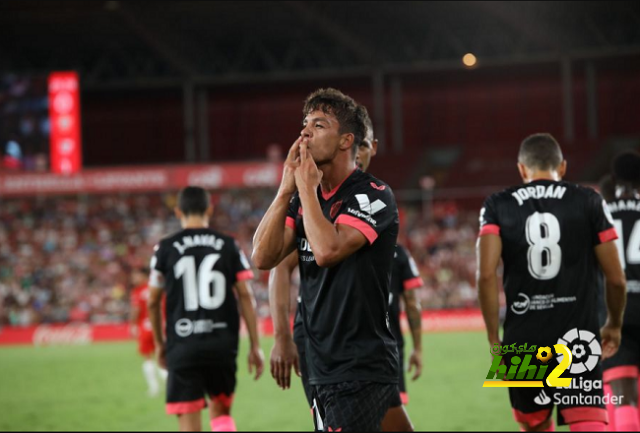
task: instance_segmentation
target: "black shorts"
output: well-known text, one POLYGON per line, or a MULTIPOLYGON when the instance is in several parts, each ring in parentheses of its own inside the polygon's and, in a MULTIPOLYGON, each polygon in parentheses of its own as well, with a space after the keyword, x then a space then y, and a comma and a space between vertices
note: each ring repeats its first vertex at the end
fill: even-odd
POLYGON ((394 397, 398 396, 398 389, 397 384, 389 384, 369 382, 344 382, 342 383, 314 386, 314 403, 313 408, 314 420, 317 431, 380 431, 382 421, 388 410, 394 397))
MULTIPOLYGON (((583 373, 578 377, 574 377, 570 389, 550 387, 538 388, 509 388, 509 396, 516 421, 526 423, 533 428, 552 416, 553 407, 557 407, 557 424, 562 425, 591 421, 608 423, 608 416, 604 404, 604 398, 602 374, 602 365, 598 364, 593 371, 583 373)), ((557 365, 552 362, 549 369, 550 370, 557 365)), ((560 377, 570 377, 564 374, 560 377)))
POLYGON ((302 383, 306 398, 308 402, 309 407, 312 408, 313 406, 313 386, 309 382, 309 375, 307 363, 306 358, 306 353, 302 345, 298 345, 299 364, 301 376, 302 383))
POLYGON ((603 364, 605 369, 604 376, 605 384, 614 380, 628 378, 638 379, 640 363, 640 327, 636 326, 624 325, 622 329, 622 339, 619 349, 613 357, 605 360, 603 364))
POLYGON ((203 366, 168 369, 167 387, 166 408, 167 414, 180 414, 197 412, 206 407, 205 395, 208 395, 211 400, 220 402, 227 407, 231 406, 236 385, 236 372, 237 368, 235 359, 227 363, 203 366))

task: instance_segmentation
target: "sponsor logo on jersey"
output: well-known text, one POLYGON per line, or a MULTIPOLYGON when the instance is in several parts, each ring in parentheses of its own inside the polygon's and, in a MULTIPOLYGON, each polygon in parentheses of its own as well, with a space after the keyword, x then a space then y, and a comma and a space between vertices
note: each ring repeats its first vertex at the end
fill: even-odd
POLYGON ((192 334, 196 334, 211 333, 215 329, 227 328, 227 323, 214 323, 213 320, 208 319, 192 321, 186 318, 182 318, 176 322, 175 327, 176 334, 181 337, 187 337, 192 334))
POLYGON ((380 191, 384 191, 386 188, 386 186, 384 185, 378 185, 373 182, 371 182, 370 185, 375 189, 380 191))
POLYGON ((518 293, 518 300, 513 302, 511 309, 515 314, 520 315, 525 314, 529 310, 530 304, 530 300, 528 296, 522 293, 518 293))

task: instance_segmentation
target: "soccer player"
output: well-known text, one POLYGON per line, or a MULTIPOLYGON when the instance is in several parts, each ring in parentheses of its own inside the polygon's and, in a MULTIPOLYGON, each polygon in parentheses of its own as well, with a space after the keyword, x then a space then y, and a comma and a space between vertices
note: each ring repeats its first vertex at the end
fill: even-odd
POLYGON ((486 200, 480 215, 480 230, 478 244, 478 277, 479 299, 487 329, 489 345, 523 343, 540 347, 555 345, 562 338, 573 352, 573 363, 581 363, 585 371, 579 376, 595 386, 578 389, 553 388, 548 398, 537 398, 542 391, 538 388, 508 388, 515 419, 524 431, 550 431, 554 428, 551 416, 556 393, 563 397, 558 405, 558 424, 569 424, 571 431, 605 431, 607 414, 603 404, 602 375, 598 347, 587 357, 585 352, 595 346, 587 341, 577 344, 581 340, 601 341, 603 359, 612 356, 619 346, 626 293, 625 280, 614 242, 617 237, 613 222, 603 199, 595 190, 562 181, 567 168, 560 147, 550 134, 535 134, 525 139, 520 146, 517 167, 525 185, 512 187, 491 196, 486 200), (498 334, 499 303, 497 279, 497 270, 501 257, 504 264, 504 282, 507 310, 502 344, 498 334), (600 331, 597 313, 598 263, 606 278, 607 321, 600 331))
POLYGON ((640 154, 633 152, 623 152, 616 157, 613 164, 613 178, 615 185, 615 199, 609 201, 609 206, 619 238, 616 242, 621 263, 625 269, 627 284, 627 302, 622 330, 622 341, 618 352, 611 358, 604 361, 604 380, 611 388, 612 394, 619 398, 614 413, 616 431, 640 431, 638 411, 638 378, 640 362, 640 154))
POLYGON ((255 368, 255 380, 260 377, 263 367, 263 355, 259 345, 254 297, 248 282, 254 277, 248 262, 233 238, 208 228, 209 219, 213 211, 208 193, 200 187, 187 187, 180 192, 175 213, 180 220, 183 230, 162 240, 157 247, 151 262, 149 285, 149 310, 159 364, 168 368, 166 411, 178 415, 180 431, 202 430, 200 412, 206 405, 205 394, 210 398, 211 431, 236 431, 235 423, 230 413, 236 382, 236 361, 238 350, 240 320, 238 306, 246 324, 250 339, 250 347, 248 361, 250 374, 255 368), (166 340, 161 328, 160 301, 162 293, 166 293, 166 340))
MULTIPOLYGON (((393 403, 382 421, 382 431, 412 431, 413 427, 402 405, 408 403, 403 368, 404 341, 400 324, 400 298, 403 298, 412 334, 414 345, 409 364, 410 370, 415 369, 413 381, 421 375, 422 365, 421 336, 421 309, 419 301, 413 289, 422 288, 423 283, 413 259, 405 248, 398 245, 394 254, 394 258, 390 291, 390 327, 397 341, 400 360, 399 365, 399 396, 393 403)), ((306 362, 304 334, 299 307, 296 311, 292 341, 289 325, 289 302, 291 274, 298 265, 298 253, 294 251, 271 271, 269 283, 270 303, 275 330, 275 342, 271 355, 271 373, 283 390, 290 386, 291 366, 301 376, 303 387, 309 406, 313 406, 312 393, 306 362)), ((367 115, 365 122, 367 128, 365 137, 358 147, 355 164, 363 171, 367 171, 372 157, 376 154, 378 141, 374 136, 372 121, 367 115)))
POLYGON ((293 143, 286 160, 280 188, 254 235, 253 260, 260 269, 272 269, 297 248, 299 256, 301 283, 299 308, 303 326, 309 381, 313 388, 314 418, 318 430, 333 430, 379 431, 382 420, 397 392, 398 362, 397 345, 389 328, 388 303, 391 267, 398 231, 398 210, 389 186, 369 174, 357 169, 355 162, 358 145, 364 138, 366 109, 335 89, 321 89, 308 96, 303 109, 304 124, 300 137, 293 143))
POLYGON ((154 354, 155 350, 153 333, 148 315, 147 303, 149 295, 149 291, 147 283, 149 273, 143 269, 135 269, 132 274, 131 278, 134 285, 131 295, 130 326, 130 332, 138 341, 138 350, 140 354, 145 359, 142 366, 144 376, 148 386, 148 395, 153 397, 157 395, 160 391, 158 379, 158 374, 165 380, 168 374, 165 369, 159 367, 154 360, 154 354))

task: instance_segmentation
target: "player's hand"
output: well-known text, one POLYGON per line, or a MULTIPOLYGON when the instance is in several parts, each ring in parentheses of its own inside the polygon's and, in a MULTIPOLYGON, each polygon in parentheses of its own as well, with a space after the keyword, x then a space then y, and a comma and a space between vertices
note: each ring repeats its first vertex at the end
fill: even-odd
POLYGON ((166 349, 164 343, 160 344, 156 344, 156 354, 158 366, 164 369, 167 369, 166 360, 166 349))
POLYGON ((263 372, 264 366, 264 355, 262 349, 258 347, 254 347, 250 349, 248 357, 248 361, 249 375, 253 374, 253 370, 255 369, 255 375, 254 380, 258 380, 261 376, 263 372))
POLYGON ((323 175, 322 171, 320 171, 312 157, 308 151, 308 138, 306 138, 301 141, 299 148, 300 158, 300 165, 295 171, 295 182, 298 190, 303 190, 315 192, 322 179, 323 175))
POLYGON ((420 351, 413 350, 410 356, 409 361, 409 366, 408 371, 410 374, 413 368, 414 372, 412 378, 413 381, 417 380, 421 375, 422 371, 422 355, 420 351))
POLYGON ((296 190, 295 176, 294 178, 295 170, 300 166, 300 154, 299 147, 303 138, 301 135, 294 143, 289 150, 287 157, 284 162, 283 175, 280 187, 280 191, 285 194, 293 194, 296 190))
POLYGON ((612 357, 618 350, 621 340, 621 328, 610 325, 608 321, 600 330, 602 343, 602 360, 612 357))
POLYGON ((298 354, 296 346, 290 336, 286 338, 276 338, 270 356, 271 375, 276 381, 279 387, 284 390, 290 388, 291 378, 291 366, 295 369, 296 374, 301 377, 298 354))

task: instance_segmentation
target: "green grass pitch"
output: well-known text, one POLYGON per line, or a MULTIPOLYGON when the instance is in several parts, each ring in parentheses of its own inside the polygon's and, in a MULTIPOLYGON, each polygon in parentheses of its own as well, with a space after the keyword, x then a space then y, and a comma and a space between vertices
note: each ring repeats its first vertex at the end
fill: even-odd
MULTIPOLYGON (((104 343, 85 346, 0 347, 0 430, 89 430, 98 431, 131 430, 142 431, 177 430, 177 419, 164 413, 164 396, 148 398, 141 368, 142 358, 137 354, 135 341, 119 343, 104 343)), ((426 431, 457 431, 464 430, 517 431, 517 426, 512 417, 506 389, 481 388, 491 361, 484 332, 425 334, 423 338, 425 370, 417 382, 408 381, 410 401, 407 410, 417 430, 426 431)), ((232 413, 240 430, 272 431, 277 430, 312 430, 313 425, 299 379, 295 380, 291 389, 284 392, 278 388, 268 372, 268 356, 274 340, 262 338, 266 367, 262 378, 255 383, 248 373, 246 361, 247 341, 242 341, 239 359, 238 385, 232 413)), ((207 412, 203 411, 203 430, 210 430, 205 417, 207 412)), ((412 345, 407 337, 407 351, 412 345)))

